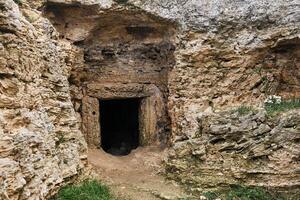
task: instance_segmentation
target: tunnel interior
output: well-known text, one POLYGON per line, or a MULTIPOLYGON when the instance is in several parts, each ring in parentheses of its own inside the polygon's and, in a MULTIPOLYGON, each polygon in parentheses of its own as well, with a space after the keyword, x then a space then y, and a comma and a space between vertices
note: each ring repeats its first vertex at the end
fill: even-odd
POLYGON ((104 151, 113 155, 120 156, 128 155, 131 151, 139 146, 139 113, 140 99, 133 98, 131 99, 107 100, 100 100, 100 116, 101 138, 101 146, 104 151))

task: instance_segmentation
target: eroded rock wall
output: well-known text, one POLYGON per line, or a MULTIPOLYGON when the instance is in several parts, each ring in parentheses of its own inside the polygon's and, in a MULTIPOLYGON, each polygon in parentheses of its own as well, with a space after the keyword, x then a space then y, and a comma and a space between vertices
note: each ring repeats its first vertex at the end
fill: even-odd
MULTIPOLYGON (((266 140, 272 142, 282 140, 282 144, 287 149, 274 150, 266 160, 253 161, 245 157, 237 150, 233 150, 229 153, 223 153, 222 146, 210 144, 211 134, 207 132, 199 135, 200 126, 198 119, 202 117, 205 112, 212 114, 216 111, 236 108, 242 105, 250 105, 256 107, 263 106, 263 101, 270 95, 278 95, 286 99, 299 98, 299 60, 300 6, 297 1, 273 1, 269 0, 259 1, 235 1, 231 0, 219 1, 194 0, 188 1, 139 1, 128 1, 150 12, 178 22, 182 29, 177 34, 177 42, 175 54, 176 64, 169 76, 169 110, 172 122, 172 131, 174 148, 177 154, 170 158, 176 169, 168 175, 194 189, 212 188, 225 186, 231 183, 260 185, 276 187, 299 185, 297 173, 293 168, 299 168, 299 162, 297 158, 299 145, 293 138, 299 134, 299 129, 285 129, 281 132, 275 134, 277 139, 273 138, 266 140), (203 159, 195 154, 191 149, 195 148, 203 155, 203 159), (235 168, 240 173, 241 177, 235 177, 235 168), (279 163, 290 163, 283 167, 276 164, 279 163), (293 156, 283 156, 291 151, 293 156), (290 134, 294 137, 283 137, 290 134), (231 168, 228 173, 227 168, 231 168)), ((230 129, 216 131, 216 134, 226 134, 225 138, 220 141, 220 145, 231 145, 236 149, 239 145, 231 141, 242 136, 247 137, 247 128, 237 126, 240 133, 231 135, 230 129)), ((256 148, 258 152, 264 153, 268 145, 264 144, 264 139, 246 140, 253 146, 246 151, 256 148)), ((222 115, 218 118, 235 126, 237 122, 231 120, 231 115, 222 115)), ((206 122, 208 126, 212 126, 219 121, 212 117, 206 122)), ((274 128, 281 124, 272 124, 274 128)), ((250 130, 248 134, 252 134, 254 130, 250 130)))
MULTIPOLYGON (((272 131, 267 136, 277 127, 291 137, 283 138, 279 130, 271 141, 282 140, 282 148, 273 150, 270 161, 263 156, 248 166, 244 165, 252 159, 235 150, 222 150, 222 145, 229 143, 235 148, 241 145, 233 138, 245 137, 248 142, 255 143, 250 136, 253 130, 232 134, 227 128, 222 134, 226 140, 211 144, 212 133, 208 127, 204 135, 198 135, 202 126, 199 121, 203 114, 243 105, 260 106, 265 98, 270 95, 280 95, 286 98, 299 98, 299 38, 300 6, 297 0, 265 0, 261 1, 245 0, 138 0, 119 1, 105 0, 48 0, 48 5, 60 5, 66 8, 76 9, 66 19, 60 12, 46 18, 58 16, 58 21, 50 21, 55 25, 56 31, 49 21, 40 16, 46 1, 23 0, 21 12, 12 0, 0 0, 1 15, 0 23, 1 41, 1 98, 0 102, 1 140, 1 177, 3 181, 1 187, 2 194, 17 199, 42 198, 67 178, 76 174, 82 167, 84 157, 85 145, 80 133, 77 122, 82 120, 80 114, 74 112, 74 108, 79 112, 81 108, 80 101, 83 97, 82 89, 78 83, 95 79, 108 79, 109 65, 113 66, 116 79, 123 79, 118 74, 128 75, 126 65, 132 66, 137 71, 155 73, 162 70, 164 75, 151 78, 161 89, 167 93, 164 97, 168 104, 167 113, 171 119, 172 140, 176 153, 178 145, 192 154, 183 154, 183 157, 171 155, 172 162, 188 161, 192 157, 197 164, 189 163, 192 172, 210 168, 212 163, 218 166, 205 176, 218 181, 210 182, 196 175, 192 181, 196 188, 211 187, 232 183, 237 183, 269 185, 275 187, 299 185, 296 174, 291 168, 300 166, 295 149, 298 139, 293 139, 295 134, 299 134, 299 129, 282 127, 280 123, 267 122, 272 131), (144 45, 139 44, 150 29, 138 30, 130 22, 137 22, 141 16, 154 16, 157 21, 175 25, 172 43, 176 48, 175 52, 159 38, 151 33, 151 40, 143 40, 144 45), (216 151, 205 150, 205 162, 201 157, 193 156, 188 142, 201 142, 200 147, 208 147, 216 151), (68 79, 71 70, 80 75, 71 77, 73 97, 77 96, 72 107, 68 79), (167 52, 162 54, 172 58, 158 63, 156 59, 161 55, 160 50, 171 49, 172 55, 167 52), (275 166, 275 163, 286 163, 284 155, 292 151, 287 157, 289 165, 284 166, 290 170, 285 174, 282 166, 275 166), (213 172, 225 167, 224 175, 228 181, 222 182, 219 175, 213 172), (240 177, 228 170, 234 159, 237 159, 235 167, 240 177), (255 181, 246 174, 256 169, 260 172, 255 181), (139 37, 127 47, 124 42, 132 42, 135 33, 139 37), (276 181, 276 172, 281 176, 282 183, 276 181), (214 156, 226 165, 212 161, 214 156), (268 173, 261 173, 269 163, 268 173), (285 184, 289 178, 294 181, 289 184, 285 184), (107 71, 103 73, 99 68, 104 67, 107 71), (89 62, 87 67, 84 58, 89 62), (102 17, 103 23, 98 24, 102 17), (291 148, 285 147, 292 144, 291 148)), ((229 115, 218 116, 213 115, 205 122, 207 126, 220 125, 218 120, 222 119, 239 127, 243 123, 229 115)), ((253 147, 268 152, 263 135, 253 147)), ((183 177, 175 171, 173 178, 187 184, 193 176, 183 177)), ((129 77, 138 82, 147 82, 149 77, 144 80, 142 75, 129 77)), ((160 35, 164 35, 169 30, 158 28, 160 35)), ((156 27, 162 27, 160 23, 152 23, 156 27)), ((191 170, 182 168, 182 174, 191 170)), ((142 21, 144 27, 148 21, 142 21)))
POLYGON ((245 115, 241 115, 237 112, 230 111, 226 112, 206 114, 198 118, 199 128, 193 139, 175 143, 174 147, 166 164, 166 168, 167 176, 180 182, 191 192, 200 194, 204 191, 208 191, 222 189, 234 184, 240 185, 261 186, 274 189, 275 187, 279 191, 289 191, 298 192, 300 176, 298 172, 299 167, 300 143, 299 145, 300 134, 300 114, 299 110, 295 110, 273 118, 269 116, 263 111, 254 111, 245 115))
POLYGON ((86 144, 79 130, 70 96, 68 80, 71 59, 68 46, 58 42, 58 34, 48 20, 42 17, 40 12, 34 9, 24 1, 21 8, 12 0, 0 0, 0 7, 0 111, 0 199, 27 199, 44 199, 52 193, 60 186, 66 183, 81 171, 86 163, 86 144))

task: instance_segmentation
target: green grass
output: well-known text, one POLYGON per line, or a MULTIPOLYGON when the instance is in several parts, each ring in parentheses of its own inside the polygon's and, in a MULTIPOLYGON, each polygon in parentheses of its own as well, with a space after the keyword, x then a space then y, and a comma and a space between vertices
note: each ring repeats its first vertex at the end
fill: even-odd
POLYGON ((56 196, 51 199, 52 200, 116 200, 110 192, 109 188, 98 181, 96 180, 86 180, 84 181, 78 185, 73 185, 67 186, 61 189, 56 196))
POLYGON ((255 109, 253 107, 249 106, 241 106, 233 110, 233 111, 238 113, 240 115, 242 115, 240 116, 246 115, 252 112, 255 112, 255 109))
POLYGON ((277 114, 278 113, 283 112, 294 109, 300 108, 300 99, 292 99, 294 100, 283 101, 280 103, 267 103, 265 104, 265 108, 267 112, 267 114, 272 116, 277 114))
POLYGON ((249 187, 237 186, 233 186, 230 191, 226 194, 226 200, 278 200, 283 199, 277 195, 275 197, 272 195, 266 190, 262 188, 258 187, 249 187))
POLYGON ((55 143, 56 149, 59 145, 60 147, 60 144, 62 144, 66 142, 66 140, 64 136, 65 135, 60 134, 59 136, 58 134, 58 139, 55 143))
POLYGON ((214 200, 218 198, 225 200, 284 200, 284 198, 277 194, 269 192, 269 191, 264 188, 260 187, 249 187, 237 185, 235 185, 230 187, 230 189, 216 192, 207 192, 203 193, 203 197, 204 196, 209 200, 214 200))
POLYGON ((218 198, 219 194, 215 192, 211 192, 210 191, 203 193, 203 197, 204 196, 209 200, 214 200, 218 198))

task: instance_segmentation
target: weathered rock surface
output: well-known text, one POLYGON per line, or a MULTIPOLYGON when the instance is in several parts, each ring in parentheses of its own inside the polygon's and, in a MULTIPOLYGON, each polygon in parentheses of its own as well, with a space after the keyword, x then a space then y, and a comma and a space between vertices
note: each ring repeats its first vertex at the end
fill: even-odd
POLYGON ((166 163, 166 172, 168 177, 177 180, 187 187, 191 191, 196 193, 208 190, 223 189, 232 184, 243 184, 253 186, 261 186, 280 189, 290 189, 296 191, 300 184, 299 165, 300 146, 299 142, 300 136, 300 113, 298 109, 284 114, 276 119, 266 117, 264 111, 256 112, 241 116, 237 113, 227 112, 215 113, 204 115, 198 119, 199 125, 197 134, 193 138, 176 143, 166 163))
POLYGON ((67 47, 57 41, 58 36, 52 25, 45 18, 41 17, 41 13, 28 7, 20 10, 13 0, 0 0, 0 7, 0 110, 0 199, 27 199, 43 199, 83 169, 85 162, 86 144, 78 128, 74 110, 70 97, 68 80, 69 70, 69 65, 66 61, 68 57, 67 53, 67 47))
MULTIPOLYGON (((300 98, 300 47, 300 6, 298 0, 262 0, 130 0, 126 1, 98 0, 22 0, 22 4, 18 5, 11 0, 0 0, 0 168, 0 188, 1 198, 22 199, 42 199, 53 191, 67 179, 77 174, 82 169, 85 162, 85 142, 80 132, 82 101, 84 95, 82 85, 92 88, 92 93, 96 95, 94 80, 115 82, 151 84, 160 90, 156 95, 157 113, 163 113, 161 119, 160 137, 165 138, 162 131, 171 128, 175 152, 170 159, 168 169, 176 169, 171 176, 187 184, 191 182, 197 188, 211 188, 226 184, 240 182, 251 185, 258 184, 279 187, 287 187, 298 186, 299 154, 298 150, 299 120, 294 126, 286 127, 282 125, 289 116, 284 116, 280 122, 270 122, 262 115, 249 116, 244 119, 236 119, 231 114, 220 116, 211 113, 225 108, 245 104, 259 106, 268 95, 279 95, 285 98, 300 98), (56 7, 72 11, 65 17, 62 12, 54 13, 46 12, 52 6, 55 12, 56 7), (199 118, 203 123, 203 133, 199 136, 199 118), (148 26, 154 27, 155 31, 148 35, 144 33, 149 31, 148 26), (143 27, 144 31, 135 29, 137 24, 143 27), (68 79, 71 74, 72 88, 69 87, 68 79), (186 175, 191 172, 190 176, 181 176, 178 171, 186 175), (212 114, 202 118, 204 112, 212 114), (200 178, 196 171, 202 173, 200 178), (88 86, 81 83, 92 83, 88 86)), ((290 115, 298 118, 297 113, 290 115)), ((143 87, 135 84, 134 88, 143 87)))

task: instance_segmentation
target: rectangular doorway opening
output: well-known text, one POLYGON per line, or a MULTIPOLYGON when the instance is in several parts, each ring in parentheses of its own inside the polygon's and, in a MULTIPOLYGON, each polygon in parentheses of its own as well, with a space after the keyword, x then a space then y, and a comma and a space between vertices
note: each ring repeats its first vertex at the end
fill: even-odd
POLYGON ((140 99, 132 98, 130 99, 104 100, 100 100, 100 116, 101 138, 101 146, 104 151, 111 154, 120 156, 127 155, 134 149, 136 149, 139 145, 139 115, 140 99))

